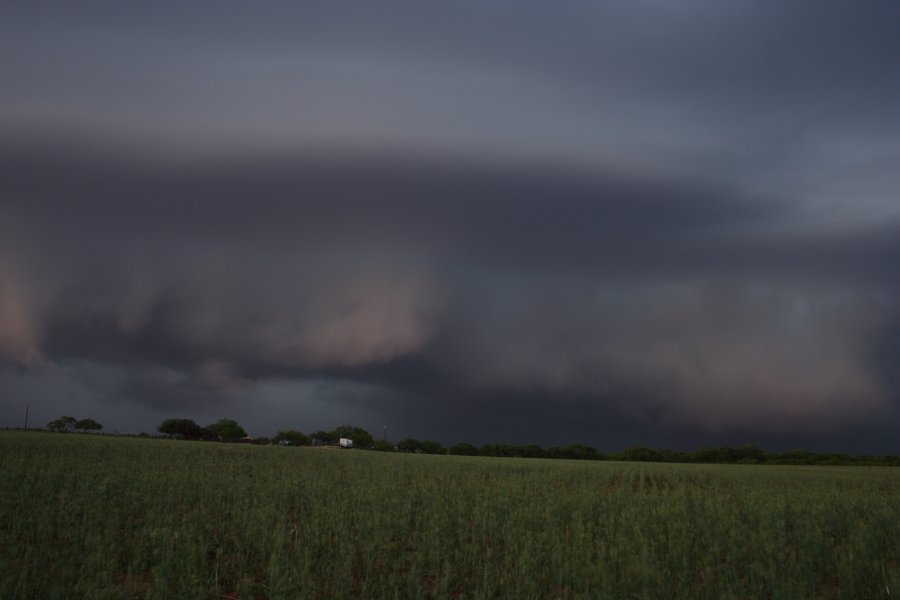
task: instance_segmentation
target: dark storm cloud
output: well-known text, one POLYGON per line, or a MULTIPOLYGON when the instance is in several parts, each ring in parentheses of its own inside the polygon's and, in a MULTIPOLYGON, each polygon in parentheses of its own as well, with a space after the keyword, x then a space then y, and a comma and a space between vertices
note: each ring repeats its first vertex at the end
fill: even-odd
POLYGON ((120 147, 101 152, 83 141, 72 140, 61 148, 0 145, 0 181, 9 196, 4 212, 47 246, 97 252, 102 260, 116 261, 106 250, 109 241, 117 242, 117 253, 139 252, 155 258, 183 259, 182 254, 168 255, 166 244, 179 250, 200 240, 216 249, 255 261, 254 251, 274 249, 303 263, 304 255, 324 249, 333 254, 381 251, 419 253, 425 261, 462 258, 490 266, 586 275, 657 274, 715 276, 755 274, 801 276, 806 280, 861 277, 888 286, 898 267, 889 257, 899 248, 894 221, 851 233, 776 231, 781 221, 794 217, 789 199, 749 197, 736 188, 702 180, 670 179, 650 171, 635 177, 599 169, 593 172, 527 163, 491 163, 490 159, 363 156, 287 156, 241 162, 175 163, 130 156, 120 147))
POLYGON ((587 252, 606 242, 618 246, 645 234, 654 242, 692 243, 691 238, 729 235, 764 225, 784 209, 773 199, 746 199, 738 191, 700 180, 670 180, 645 172, 641 178, 609 172, 583 172, 530 164, 491 164, 490 157, 466 159, 389 156, 290 156, 251 161, 175 164, 124 157, 120 147, 101 153, 80 141, 62 146, 31 149, 7 144, 0 148, 2 182, 10 198, 6 212, 35 224, 59 243, 80 243, 93 231, 135 239, 169 236, 175 241, 186 236, 309 247, 332 245, 336 235, 347 244, 362 244, 373 238, 395 237, 397 243, 413 246, 421 238, 429 248, 439 249, 442 242, 458 247, 463 240, 474 245, 474 253, 490 258, 490 250, 515 261, 529 262, 544 254, 555 264, 563 259, 581 263, 599 259, 579 256, 579 245, 587 252))
MULTIPOLYGON (((29 279, 55 278, 56 289, 30 304, 32 333, 11 331, 8 341, 45 358, 173 369, 184 374, 167 397, 159 388, 176 383, 154 376, 130 378, 134 398, 191 399, 197 392, 247 389, 260 379, 331 377, 380 383, 420 398, 443 398, 460 410, 459 397, 541 392, 549 399, 567 395, 628 398, 617 410, 638 415, 648 411, 715 429, 756 422, 761 428, 817 428, 880 408, 886 394, 866 365, 865 351, 894 313, 871 294, 833 288, 850 285, 891 292, 896 244, 876 230, 836 239, 823 235, 773 241, 770 230, 788 210, 776 201, 742 198, 738 192, 701 182, 663 180, 648 174, 640 180, 609 173, 566 172, 523 165, 352 157, 303 157, 229 164, 165 163, 82 146, 81 158, 54 150, 5 148, 1 183, 11 196, 5 211, 44 243, 23 257, 33 269, 14 291, 28 296, 29 279)), ((11 299, 6 323, 27 322, 15 314, 11 299)))
POLYGON ((434 435, 551 443, 596 440, 615 431, 617 443, 739 435, 742 441, 862 437, 896 412, 900 215, 897 211, 900 81, 896 76, 898 4, 892 2, 848 3, 664 2, 574 3, 561 7, 522 3, 339 7, 333 3, 273 4, 270 12, 229 4, 40 7, 36 4, 9 6, 0 27, 0 304, 0 360, 20 368, 0 373, 4 396, 62 397, 150 418, 176 412, 231 410, 247 418, 274 411, 259 427, 276 427, 293 406, 339 423, 350 415, 434 435))

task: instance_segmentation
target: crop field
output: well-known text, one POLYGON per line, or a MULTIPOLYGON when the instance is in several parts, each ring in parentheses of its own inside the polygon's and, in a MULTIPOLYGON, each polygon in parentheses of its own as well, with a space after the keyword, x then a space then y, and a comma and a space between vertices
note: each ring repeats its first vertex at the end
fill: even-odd
POLYGON ((900 595, 900 470, 891 468, 674 465, 435 456, 127 438, 95 435, 0 433, 0 598, 457 598, 888 598, 900 595))

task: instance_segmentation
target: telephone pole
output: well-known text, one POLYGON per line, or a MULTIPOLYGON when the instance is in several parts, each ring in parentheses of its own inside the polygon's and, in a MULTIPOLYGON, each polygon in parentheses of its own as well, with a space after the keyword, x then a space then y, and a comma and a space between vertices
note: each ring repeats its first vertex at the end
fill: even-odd
POLYGON ((27 432, 28 426, 28 418, 30 405, 26 405, 25 422, 24 428, 27 432))

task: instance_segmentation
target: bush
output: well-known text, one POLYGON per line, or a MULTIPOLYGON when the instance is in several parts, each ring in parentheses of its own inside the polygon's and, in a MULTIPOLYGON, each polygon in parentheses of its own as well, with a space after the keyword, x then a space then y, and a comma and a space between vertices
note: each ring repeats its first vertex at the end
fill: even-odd
POLYGON ((379 451, 388 452, 392 452, 396 451, 394 444, 385 440, 377 440, 374 444, 374 450, 379 451))
POLYGON ((172 418, 164 421, 157 427, 157 431, 164 434, 172 436, 180 435, 188 439, 196 439, 200 437, 201 429, 199 425, 192 420, 188 419, 178 419, 172 418))
POLYGON ((103 429, 103 425, 92 419, 83 419, 74 423, 74 428, 83 432, 92 431, 98 431, 103 429))
POLYGON ((278 444, 290 446, 304 446, 310 444, 310 438, 297 430, 286 430, 284 431, 279 431, 274 437, 272 441, 278 444))
POLYGON ((245 431, 236 421, 224 418, 204 428, 216 438, 221 441, 228 442, 235 442, 247 436, 245 431))
POLYGON ((448 452, 452 455, 473 456, 479 455, 479 452, 477 448, 471 444, 467 443, 460 443, 450 447, 448 452))

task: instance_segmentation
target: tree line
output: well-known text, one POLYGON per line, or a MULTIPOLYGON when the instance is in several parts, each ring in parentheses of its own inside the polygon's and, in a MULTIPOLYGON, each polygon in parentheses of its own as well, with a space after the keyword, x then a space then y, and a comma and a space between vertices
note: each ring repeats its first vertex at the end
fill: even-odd
POLYGON ((362 428, 350 425, 342 425, 331 431, 317 431, 308 436, 297 430, 283 430, 273 437, 250 437, 239 423, 233 420, 224 418, 203 428, 191 419, 173 418, 164 421, 156 428, 159 433, 180 439, 210 441, 235 442, 242 441, 259 445, 277 444, 302 446, 307 445, 336 445, 341 438, 352 439, 356 447, 367 448, 374 448, 375 444, 371 434, 362 428))
POLYGON ((46 425, 49 431, 61 433, 76 431, 86 432, 99 431, 103 429, 103 425, 91 418, 77 419, 74 417, 64 415, 55 420, 51 421, 46 425))
POLYGON ((460 443, 446 447, 436 441, 405 438, 396 443, 385 440, 375 440, 371 434, 363 428, 351 425, 341 425, 330 431, 316 431, 307 435, 297 430, 282 430, 271 438, 265 437, 249 438, 242 427, 233 420, 223 419, 203 428, 190 419, 167 419, 157 428, 160 433, 185 439, 233 442, 242 441, 260 445, 276 444, 290 446, 335 445, 342 438, 352 439, 355 448, 379 451, 420 454, 582 460, 609 460, 678 463, 799 465, 845 466, 850 465, 875 466, 900 466, 900 456, 851 455, 842 453, 820 453, 804 450, 791 450, 779 453, 766 451, 755 445, 731 447, 702 448, 692 451, 677 451, 634 446, 619 452, 604 452, 583 444, 546 447, 539 445, 488 444, 477 446, 467 443, 460 443))
POLYGON ((545 447, 535 444, 522 445, 502 444, 488 444, 478 447, 464 442, 445 448, 433 441, 423 441, 407 438, 398 443, 392 450, 400 452, 477 456, 582 460, 605 460, 678 463, 801 465, 845 466, 853 465, 870 466, 900 466, 900 456, 851 455, 842 453, 820 453, 804 450, 791 450, 779 453, 766 451, 754 445, 731 447, 701 448, 694 451, 674 451, 667 449, 656 450, 641 446, 633 446, 619 452, 602 452, 590 446, 579 444, 564 446, 545 447))
POLYGON ((246 432, 236 421, 224 418, 209 425, 202 427, 192 420, 174 418, 163 421, 157 428, 158 432, 169 436, 183 439, 211 441, 236 442, 248 437, 246 432))
POLYGON ((736 447, 701 448, 693 451, 675 451, 668 449, 657 450, 641 446, 634 446, 618 452, 601 452, 588 446, 577 446, 542 448, 538 446, 520 446, 494 445, 487 448, 482 447, 481 455, 502 456, 526 456, 538 458, 563 458, 589 460, 610 460, 673 463, 736 464, 804 465, 841 466, 852 465, 875 466, 900 466, 900 456, 851 455, 843 453, 820 453, 799 449, 782 452, 768 452, 755 445, 747 445, 736 447))

